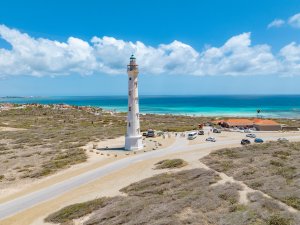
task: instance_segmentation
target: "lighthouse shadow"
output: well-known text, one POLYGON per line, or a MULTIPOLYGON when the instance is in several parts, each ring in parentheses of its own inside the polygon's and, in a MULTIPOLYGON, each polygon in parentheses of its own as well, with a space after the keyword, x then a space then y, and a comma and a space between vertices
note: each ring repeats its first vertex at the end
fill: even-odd
POLYGON ((108 147, 103 147, 105 148, 97 148, 97 150, 104 151, 128 151, 124 149, 126 148, 124 147, 110 147, 112 148, 108 147))

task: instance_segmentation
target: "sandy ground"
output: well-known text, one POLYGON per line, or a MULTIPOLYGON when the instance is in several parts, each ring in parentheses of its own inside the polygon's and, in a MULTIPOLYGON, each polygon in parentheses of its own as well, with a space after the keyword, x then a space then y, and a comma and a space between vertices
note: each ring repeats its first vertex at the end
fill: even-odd
MULTIPOLYGON (((13 186, 14 187, 9 186, 8 188, 0 190, 0 203, 10 200, 48 186, 59 182, 66 179, 88 171, 105 165, 116 160, 117 160, 134 155, 134 152, 130 152, 122 150, 104 150, 104 151, 93 149, 94 145, 98 148, 109 146, 109 148, 121 148, 124 144, 124 137, 119 137, 119 138, 98 142, 92 142, 84 146, 88 155, 88 159, 87 162, 81 164, 75 165, 67 169, 45 178, 32 182, 27 182, 27 183, 20 181, 13 186)), ((141 154, 146 151, 149 151, 155 143, 161 143, 162 145, 155 148, 156 149, 166 148, 167 147, 174 143, 175 139, 173 134, 171 138, 163 139, 162 137, 158 137, 145 140, 145 144, 149 146, 142 150, 144 151, 136 152, 136 154, 141 154)))
MULTIPOLYGON (((199 159, 207 155, 211 152, 221 148, 218 146, 214 146, 203 148, 199 145, 199 149, 175 154, 170 154, 166 156, 158 158, 146 160, 134 164, 121 170, 107 175, 97 180, 81 186, 65 194, 33 207, 2 221, 1 225, 21 225, 33 224, 35 225, 44 224, 43 219, 51 213, 63 207, 74 203, 86 201, 99 197, 120 195, 120 189, 130 184, 152 176, 169 170, 153 170, 154 164, 162 159, 181 158, 187 161, 188 165, 180 169, 172 170, 176 171, 195 168, 204 168, 208 169, 206 165, 202 164, 199 159)), ((84 172, 94 168, 96 168, 123 157, 130 157, 130 155, 118 155, 118 157, 102 157, 94 151, 89 153, 91 160, 83 165, 79 165, 32 185, 14 194, 0 198, 0 203, 39 189, 84 172)), ((241 139, 246 135, 241 133, 234 133, 224 132, 214 136, 219 140, 241 139)), ((259 137, 273 137, 294 136, 299 135, 300 141, 300 133, 288 132, 290 133, 264 133, 259 135, 259 137)), ((250 190, 246 187, 240 192, 241 196, 240 201, 246 203, 247 201, 246 195, 250 190)), ((111 142, 100 143, 104 146, 112 146, 120 144, 122 140, 121 138, 116 140, 110 140, 111 142)), ((189 145, 198 144, 204 141, 206 135, 202 136, 198 136, 195 140, 189 141, 189 145)), ((228 177, 224 174, 220 174, 222 179, 220 182, 233 182, 232 178, 228 177)), ((223 147, 233 147, 240 146, 239 144, 229 144, 223 147)), ((165 145, 171 145, 173 140, 166 140, 165 145)), ((86 148, 93 149, 93 143, 86 148)), ((76 223, 81 224, 81 219, 76 223)), ((139 152, 135 154, 143 154, 143 152, 139 152)))
POLYGON ((113 196, 120 195, 120 189, 130 184, 157 174, 169 171, 167 170, 153 170, 154 164, 163 159, 176 158, 181 158, 187 161, 188 165, 180 169, 172 170, 173 171, 177 171, 185 169, 189 169, 202 167, 202 163, 198 159, 210 153, 214 148, 209 149, 205 149, 200 152, 197 150, 180 154, 173 154, 166 156, 137 163, 120 171, 108 175, 102 178, 88 184, 80 187, 67 194, 41 204, 20 213, 8 219, 3 220, 1 224, 6 225, 19 224, 21 217, 23 225, 30 224, 44 224, 43 219, 46 215, 63 207, 74 203, 86 201, 99 197, 106 196, 113 196))
POLYGON ((109 139, 104 141, 98 142, 92 142, 90 143, 84 148, 88 150, 89 157, 90 156, 91 156, 99 154, 105 156, 113 156, 115 157, 127 155, 134 154, 141 152, 144 152, 149 151, 155 149, 160 149, 165 148, 169 146, 174 143, 175 139, 175 135, 171 132, 171 136, 169 139, 168 137, 164 138, 162 136, 153 138, 147 138, 143 137, 143 141, 144 147, 142 150, 134 151, 136 152, 128 151, 124 151, 125 136, 124 138, 124 136, 114 139, 109 139))
MULTIPOLYGON (((192 140, 189 140, 189 145, 193 145, 198 144, 205 142, 205 139, 209 137, 213 137, 217 140, 215 141, 229 140, 227 139, 234 140, 240 140, 244 138, 246 138, 250 140, 252 143, 254 140, 254 138, 250 138, 246 137, 246 134, 248 133, 234 132, 227 132, 227 131, 220 133, 215 133, 209 132, 209 130, 207 128, 203 130, 205 130, 205 134, 203 135, 198 135, 196 139, 192 140)), ((300 135, 300 132, 254 132, 257 138, 261 138, 264 139, 270 137, 274 137, 278 138, 283 137, 287 137, 296 135, 300 135)))

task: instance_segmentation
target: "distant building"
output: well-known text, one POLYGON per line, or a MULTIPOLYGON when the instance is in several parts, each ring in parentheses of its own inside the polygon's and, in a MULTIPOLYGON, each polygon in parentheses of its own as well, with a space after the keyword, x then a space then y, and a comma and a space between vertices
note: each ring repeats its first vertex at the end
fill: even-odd
POLYGON ((230 119, 226 120, 223 120, 220 125, 227 128, 238 127, 242 127, 246 128, 246 127, 250 128, 253 127, 253 121, 248 119, 230 119))
POLYGON ((263 119, 226 119, 228 120, 223 120, 213 121, 214 124, 217 124, 223 127, 228 128, 232 128, 236 127, 241 128, 254 128, 259 131, 278 131, 282 129, 281 124, 280 124, 273 120, 263 119))
POLYGON ((256 130, 261 131, 277 131, 282 129, 280 128, 282 128, 280 124, 275 121, 271 120, 263 119, 255 119, 253 120, 254 124, 254 128, 255 126, 256 130))

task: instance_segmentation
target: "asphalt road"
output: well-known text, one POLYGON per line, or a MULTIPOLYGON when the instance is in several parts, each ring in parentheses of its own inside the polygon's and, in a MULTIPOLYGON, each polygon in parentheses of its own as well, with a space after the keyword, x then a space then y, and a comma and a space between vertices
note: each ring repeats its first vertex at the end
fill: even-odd
MULTIPOLYGON (((152 151, 126 158, 118 160, 102 167, 98 168, 63 181, 53 185, 21 197, 19 197, 10 201, 0 204, 0 220, 4 219, 25 210, 30 208, 36 205, 54 198, 80 186, 86 184, 102 177, 108 174, 122 169, 135 163, 145 160, 153 158, 160 157, 178 152, 181 152, 200 149, 204 149, 210 147, 225 147, 234 144, 238 144, 241 140, 234 140, 218 141, 214 143, 207 142, 199 144, 193 145, 188 145, 188 141, 184 138, 177 138, 174 144, 167 148, 159 150, 152 151)), ((292 140, 293 139, 299 139, 299 136, 286 137, 292 140)), ((278 138, 265 138, 265 140, 275 140, 278 138)))

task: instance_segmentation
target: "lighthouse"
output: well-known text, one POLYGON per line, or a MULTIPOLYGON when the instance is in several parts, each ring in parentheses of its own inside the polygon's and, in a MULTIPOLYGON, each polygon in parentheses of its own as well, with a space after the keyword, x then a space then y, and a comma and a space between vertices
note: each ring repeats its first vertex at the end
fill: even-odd
POLYGON ((127 66, 128 80, 128 103, 127 126, 127 130, 125 138, 125 149, 128 150, 138 150, 143 148, 142 137, 140 129, 139 109, 138 86, 138 72, 139 74, 138 66, 136 63, 136 59, 133 54, 132 56, 131 54, 129 66, 127 66))

